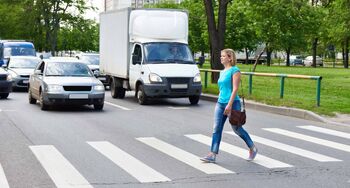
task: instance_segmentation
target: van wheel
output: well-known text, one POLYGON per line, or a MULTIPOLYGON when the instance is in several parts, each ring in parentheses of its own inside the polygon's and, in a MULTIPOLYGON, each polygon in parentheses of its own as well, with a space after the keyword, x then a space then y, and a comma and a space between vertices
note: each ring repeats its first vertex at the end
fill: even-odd
POLYGON ((4 94, 0 94, 0 98, 5 99, 9 96, 9 93, 2 93, 4 94))
POLYGON ((137 91, 137 99, 139 104, 141 105, 145 105, 147 102, 147 97, 144 91, 143 85, 139 85, 137 91))
POLYGON ((30 89, 28 93, 29 99, 29 103, 32 104, 36 104, 37 100, 36 99, 32 97, 32 95, 30 89))
POLYGON ((191 96, 190 95, 189 100, 192 106, 193 105, 198 104, 200 97, 201 96, 194 95, 196 96, 191 96))
POLYGON ((43 96, 41 91, 40 96, 40 104, 41 110, 45 111, 48 110, 49 105, 48 107, 48 105, 44 103, 44 101, 43 96))
POLYGON ((117 90, 117 94, 118 98, 123 99, 125 96, 126 90, 124 88, 120 87, 119 87, 115 90, 117 90))
POLYGON ((114 80, 113 78, 110 86, 111 94, 112 98, 117 98, 118 97, 116 89, 117 89, 116 86, 115 78, 114 80))

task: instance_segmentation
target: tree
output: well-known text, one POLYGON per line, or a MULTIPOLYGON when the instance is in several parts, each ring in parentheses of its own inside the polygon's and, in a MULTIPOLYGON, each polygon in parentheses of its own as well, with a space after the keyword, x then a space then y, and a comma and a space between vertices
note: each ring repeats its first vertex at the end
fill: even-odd
MULTIPOLYGON (((213 69, 219 69, 219 70, 223 69, 223 65, 220 62, 220 50, 224 49, 225 43, 226 22, 227 10, 228 4, 232 1, 230 0, 222 0, 216 1, 208 0, 204 0, 205 10, 207 16, 207 20, 209 37, 210 51, 211 59, 210 61, 212 70, 213 69), (215 18, 215 14, 214 9, 216 8, 216 4, 212 4, 218 2, 218 6, 217 21, 215 18)), ((214 73, 212 75, 212 82, 215 83, 217 82, 219 75, 220 74, 214 73)))

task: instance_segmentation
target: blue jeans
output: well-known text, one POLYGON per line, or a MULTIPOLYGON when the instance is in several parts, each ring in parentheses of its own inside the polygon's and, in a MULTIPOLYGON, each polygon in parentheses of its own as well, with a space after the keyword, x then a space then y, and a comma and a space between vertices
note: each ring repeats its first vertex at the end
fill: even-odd
MULTIPOLYGON (((219 103, 219 101, 216 105, 215 109, 214 118, 215 118, 213 131, 211 148, 211 152, 218 154, 220 144, 222 135, 223 128, 227 117, 224 113, 225 108, 227 104, 225 103, 219 103)), ((248 133, 246 132, 242 126, 237 126, 231 125, 232 128, 235 133, 243 139, 248 147, 251 148, 255 145, 254 144, 248 133)), ((232 109, 239 110, 241 109, 241 105, 239 100, 235 100, 232 106, 232 109)))

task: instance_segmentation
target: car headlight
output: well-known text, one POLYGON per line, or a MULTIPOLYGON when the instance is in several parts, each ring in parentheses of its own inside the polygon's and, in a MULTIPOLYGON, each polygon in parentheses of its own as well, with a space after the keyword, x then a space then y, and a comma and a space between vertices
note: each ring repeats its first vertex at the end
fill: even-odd
POLYGON ((153 82, 162 82, 162 81, 161 77, 154 73, 151 73, 149 76, 150 81, 153 82))
POLYGON ((102 85, 95 85, 94 87, 93 85, 93 90, 98 91, 104 91, 104 86, 102 85))
POLYGON ((200 82, 201 82, 201 76, 199 72, 198 74, 196 74, 193 80, 193 82, 197 83, 200 82))
POLYGON ((13 75, 9 74, 7 76, 7 81, 12 81, 12 76, 13 75))
POLYGON ((47 91, 50 92, 59 92, 63 91, 63 87, 60 85, 48 85, 47 87, 47 91))

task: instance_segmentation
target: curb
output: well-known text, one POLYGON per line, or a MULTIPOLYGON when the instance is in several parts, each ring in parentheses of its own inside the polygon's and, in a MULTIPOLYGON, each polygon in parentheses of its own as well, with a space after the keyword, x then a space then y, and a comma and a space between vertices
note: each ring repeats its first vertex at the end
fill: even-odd
MULTIPOLYGON (((247 100, 245 100, 246 106, 248 108, 261 111, 277 114, 281 115, 290 116, 303 119, 320 122, 333 125, 344 126, 350 127, 350 125, 348 124, 331 121, 313 112, 306 110, 294 108, 285 107, 281 107, 269 105, 247 100)), ((218 98, 218 96, 217 95, 207 94, 203 94, 202 92, 200 99, 208 101, 216 102, 218 98)))

